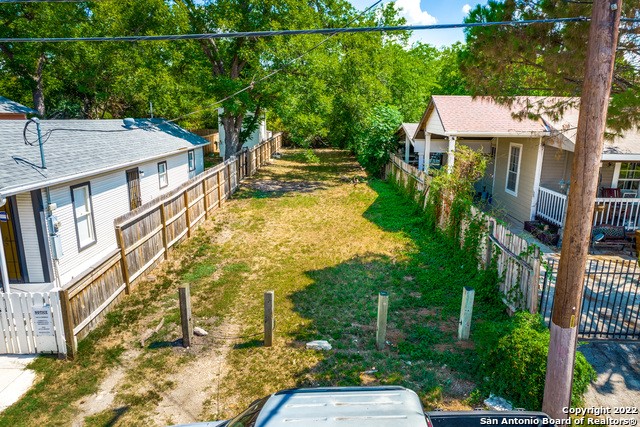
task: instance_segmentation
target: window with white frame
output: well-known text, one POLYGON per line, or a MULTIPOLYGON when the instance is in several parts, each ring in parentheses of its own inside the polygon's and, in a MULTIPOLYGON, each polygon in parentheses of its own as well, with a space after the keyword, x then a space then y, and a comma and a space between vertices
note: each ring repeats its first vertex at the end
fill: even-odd
POLYGON ((195 155, 195 151, 193 150, 189 150, 188 153, 188 163, 189 171, 194 171, 196 168, 195 155))
POLYGON ((168 162, 164 161, 158 163, 159 188, 163 188, 168 186, 168 178, 167 163, 168 162))
POLYGON ((636 162, 627 162, 621 163, 619 176, 618 183, 618 188, 625 190, 640 190, 640 163, 636 162))
POLYGON ((507 170, 505 191, 510 194, 517 196, 517 191, 518 187, 521 162, 522 148, 522 144, 511 143, 509 149, 509 153, 508 166, 507 170))
POLYGON ((95 243, 96 241, 95 229, 91 198, 90 183, 84 183, 71 187, 71 192, 77 239, 79 251, 95 243))

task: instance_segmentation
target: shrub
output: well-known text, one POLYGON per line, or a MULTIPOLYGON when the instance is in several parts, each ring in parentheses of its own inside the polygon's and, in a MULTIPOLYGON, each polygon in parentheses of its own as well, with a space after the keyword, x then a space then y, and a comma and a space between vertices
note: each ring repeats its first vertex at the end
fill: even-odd
POLYGON ((381 174, 383 168, 388 162, 390 157, 389 153, 395 150, 397 143, 395 132, 400 124, 402 119, 398 110, 394 107, 381 105, 374 108, 370 114, 368 114, 361 128, 357 133, 355 147, 353 147, 361 164, 370 174, 378 176, 381 174))
MULTIPOLYGON (((481 335, 478 348, 481 359, 481 374, 484 380, 483 391, 488 394, 490 392, 510 400, 517 407, 522 407, 528 410, 540 410, 542 405, 550 334, 539 316, 520 311, 510 320, 501 324, 494 324, 481 335), (498 338, 490 339, 491 335, 498 338)), ((574 384, 572 392, 572 405, 578 405, 590 382, 595 379, 595 371, 581 353, 577 352, 574 373, 574 384)))

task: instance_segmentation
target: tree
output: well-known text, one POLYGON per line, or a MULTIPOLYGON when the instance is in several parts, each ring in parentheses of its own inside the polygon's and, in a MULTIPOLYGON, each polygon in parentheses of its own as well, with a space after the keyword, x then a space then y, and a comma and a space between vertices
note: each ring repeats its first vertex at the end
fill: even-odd
POLYGON ((397 141, 394 134, 396 130, 401 123, 401 117, 400 113, 395 107, 380 105, 374 108, 367 116, 363 125, 358 131, 355 149, 360 163, 370 174, 379 175, 384 167, 389 161, 389 153, 394 151, 397 145, 397 141))
MULTIPOLYGON (((588 30, 589 22, 572 22, 561 24, 541 24, 513 27, 474 27, 466 30, 467 49, 463 56, 462 70, 468 81, 473 94, 498 96, 531 95, 580 96, 584 79, 588 30)), ((640 26, 636 23, 623 23, 620 32, 608 119, 609 129, 620 130, 640 125, 640 26)), ((487 5, 478 5, 470 13, 465 22, 482 22, 591 16, 591 2, 568 2, 564 0, 490 0, 487 5)), ((628 17, 640 17, 640 7, 637 2, 626 2, 623 6, 622 15, 628 17)), ((568 105, 557 104, 549 113, 561 113, 568 105)))
MULTIPOLYGON (((20 94, 18 100, 34 106, 41 116, 45 116, 45 80, 55 80, 49 70, 68 46, 50 43, 0 43, 0 70, 4 76, 2 88, 10 92, 20 94), (27 101, 26 96, 30 96, 32 102, 27 101)), ((86 14, 82 4, 76 3, 54 4, 36 3, 12 4, 3 5, 0 9, 0 37, 52 37, 67 36, 73 33, 75 28, 86 19, 86 14)))

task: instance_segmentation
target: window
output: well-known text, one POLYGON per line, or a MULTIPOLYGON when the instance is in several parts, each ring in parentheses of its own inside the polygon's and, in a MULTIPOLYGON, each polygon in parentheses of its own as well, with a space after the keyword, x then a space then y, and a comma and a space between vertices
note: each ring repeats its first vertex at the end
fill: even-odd
POLYGON ((506 178, 506 182, 505 191, 517 197, 517 191, 519 180, 519 175, 521 160, 522 148, 521 144, 510 143, 508 167, 506 178))
POLYGON ((189 150, 188 153, 188 161, 189 171, 193 171, 196 169, 195 158, 195 154, 194 150, 189 150))
POLYGON ((627 162, 621 164, 620 171, 618 182, 618 188, 624 190, 640 190, 640 163, 627 162))
POLYGON ((71 187, 71 193, 76 230, 77 240, 79 250, 83 250, 96 242, 95 229, 91 199, 90 183, 84 183, 71 187))
POLYGON ((165 161, 158 163, 159 188, 163 188, 168 186, 168 181, 167 162, 165 161))

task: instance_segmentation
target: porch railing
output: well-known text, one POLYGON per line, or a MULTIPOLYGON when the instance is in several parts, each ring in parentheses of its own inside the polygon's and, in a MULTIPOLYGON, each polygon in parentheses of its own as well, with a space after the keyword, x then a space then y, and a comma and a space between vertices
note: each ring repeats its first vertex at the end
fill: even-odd
POLYGON ((593 225, 608 224, 606 225, 622 226, 629 230, 635 230, 640 229, 640 198, 597 198, 595 203, 594 220, 593 225))
POLYGON ((552 190, 543 187, 539 187, 539 194, 537 206, 537 216, 549 222, 558 226, 562 226, 564 222, 566 212, 567 200, 567 196, 552 190))
MULTIPOLYGON (((640 229, 640 198, 608 198, 598 197, 595 202, 594 211, 593 225, 605 225, 622 226, 629 230, 635 230, 640 229)), ((567 196, 552 190, 540 186, 537 207, 536 216, 558 226, 562 227, 564 223, 567 205, 567 196)))

